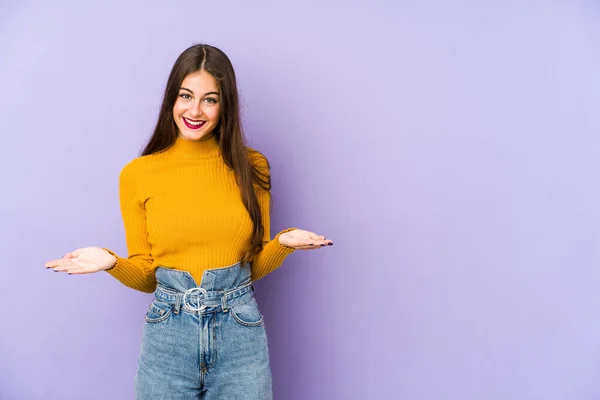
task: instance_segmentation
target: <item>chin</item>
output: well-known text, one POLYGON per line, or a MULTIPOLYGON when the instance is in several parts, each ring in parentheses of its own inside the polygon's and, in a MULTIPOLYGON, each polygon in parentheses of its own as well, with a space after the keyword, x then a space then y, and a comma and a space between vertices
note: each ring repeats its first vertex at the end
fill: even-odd
POLYGON ((199 140, 211 134, 211 131, 203 132, 192 132, 184 131, 180 130, 180 136, 188 140, 199 140))

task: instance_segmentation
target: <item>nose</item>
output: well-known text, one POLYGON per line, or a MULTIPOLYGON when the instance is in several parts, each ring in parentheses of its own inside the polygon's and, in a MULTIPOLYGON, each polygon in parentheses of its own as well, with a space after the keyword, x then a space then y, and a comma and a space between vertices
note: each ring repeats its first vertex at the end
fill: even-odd
POLYGON ((190 107, 189 111, 190 115, 190 117, 196 119, 202 115, 203 113, 201 106, 201 100, 196 100, 190 107))

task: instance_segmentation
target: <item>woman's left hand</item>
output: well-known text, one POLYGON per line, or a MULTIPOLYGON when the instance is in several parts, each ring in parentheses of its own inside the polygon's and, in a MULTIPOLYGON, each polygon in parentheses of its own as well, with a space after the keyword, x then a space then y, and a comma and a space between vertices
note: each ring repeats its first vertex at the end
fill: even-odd
POLYGON ((330 245, 333 245, 333 241, 317 234, 309 231, 299 229, 295 229, 279 235, 279 240, 280 244, 297 249, 306 250, 311 250, 330 245))

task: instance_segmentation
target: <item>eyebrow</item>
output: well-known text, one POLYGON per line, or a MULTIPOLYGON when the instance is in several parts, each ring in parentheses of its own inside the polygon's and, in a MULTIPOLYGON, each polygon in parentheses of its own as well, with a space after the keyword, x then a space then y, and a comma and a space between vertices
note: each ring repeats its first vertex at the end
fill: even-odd
MULTIPOLYGON (((214 92, 208 92, 204 94, 204 96, 213 94, 214 95, 220 95, 218 94, 220 93, 212 91, 214 92)), ((193 94, 193 91, 184 87, 181 87, 180 90, 185 90, 193 94)))

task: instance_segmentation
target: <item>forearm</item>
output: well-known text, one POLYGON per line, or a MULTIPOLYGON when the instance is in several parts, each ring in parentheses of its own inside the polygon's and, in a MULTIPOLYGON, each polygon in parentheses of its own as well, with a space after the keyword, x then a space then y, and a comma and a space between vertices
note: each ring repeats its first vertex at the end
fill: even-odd
POLYGON ((255 281, 263 277, 281 266, 286 257, 295 251, 294 248, 283 245, 279 242, 279 236, 283 233, 296 229, 297 228, 290 228, 280 232, 270 241, 264 244, 263 249, 254 258, 252 265, 251 278, 255 281))
POLYGON ((126 258, 120 257, 109 249, 105 248, 104 249, 116 258, 115 266, 105 271, 125 285, 136 290, 148 293, 152 293, 156 288, 157 283, 152 266, 152 258, 141 256, 126 258))

